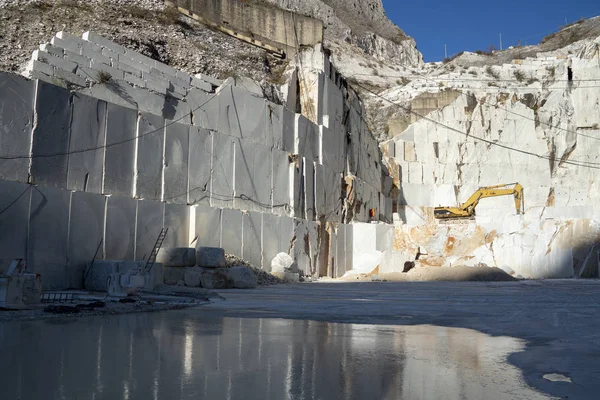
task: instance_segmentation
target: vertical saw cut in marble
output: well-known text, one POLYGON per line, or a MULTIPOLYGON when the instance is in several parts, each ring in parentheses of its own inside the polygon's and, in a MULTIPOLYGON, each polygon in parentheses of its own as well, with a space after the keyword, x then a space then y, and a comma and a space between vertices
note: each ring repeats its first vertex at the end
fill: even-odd
POLYGON ((322 217, 325 217, 325 220, 329 220, 326 217, 327 213, 325 209, 327 202, 326 195, 326 191, 331 189, 326 187, 325 183, 324 168, 321 164, 315 164, 315 211, 318 220, 322 217))
POLYGON ((256 212, 243 213, 242 259, 250 263, 255 267, 260 268, 264 265, 263 261, 262 246, 263 241, 262 228, 262 220, 263 214, 256 212))
POLYGON ((191 89, 186 97, 186 101, 189 105, 193 115, 193 125, 212 131, 218 131, 219 127, 219 115, 220 111, 219 96, 216 94, 210 94, 198 89, 191 89))
POLYGON ((334 274, 334 279, 343 276, 346 272, 348 270, 352 269, 351 263, 347 263, 347 257, 352 251, 351 242, 347 241, 346 231, 347 225, 339 224, 336 229, 335 234, 337 244, 336 249, 336 260, 334 274))
POLYGON ((346 148, 346 158, 348 173, 358 176, 358 172, 361 153, 360 145, 361 141, 361 131, 354 128, 358 116, 357 112, 352 108, 350 108, 349 117, 349 128, 350 138, 346 148))
POLYGON ((295 226, 295 219, 288 217, 280 217, 279 221, 280 235, 280 252, 287 253, 291 255, 294 244, 294 241, 296 237, 295 226))
POLYGON ((346 272, 353 270, 355 265, 354 254, 350 249, 354 240, 354 225, 350 224, 345 225, 345 229, 346 251, 347 251, 346 258, 346 272))
POLYGON ((189 185, 188 204, 195 205, 210 205, 211 170, 213 147, 213 136, 207 129, 190 126, 189 147, 189 185))
POLYGON ((220 132, 236 137, 241 138, 247 141, 263 145, 269 145, 270 141, 267 137, 267 104, 264 98, 255 95, 242 88, 230 86, 224 89, 219 95, 221 118, 219 129, 220 132))
POLYGON ((161 202, 148 200, 137 200, 137 219, 135 245, 135 260, 140 261, 148 259, 164 224, 165 204, 161 202))
POLYGON ((71 211, 69 221, 69 236, 67 256, 67 283, 69 288, 78 289, 82 287, 83 283, 83 277, 87 263, 91 261, 96 257, 96 260, 102 260, 104 255, 102 247, 104 236, 105 221, 106 197, 94 193, 74 192, 72 196, 71 205, 71 211))
POLYGON ((166 203, 165 206, 164 227, 169 229, 167 236, 162 246, 166 248, 185 247, 189 247, 190 245, 189 231, 190 215, 189 207, 182 205, 166 203))
POLYGON ((315 164, 315 207, 318 220, 324 219, 325 221, 340 222, 342 207, 342 192, 341 183, 342 179, 341 174, 334 172, 323 165, 315 164))
POLYGON ((163 154, 165 134, 165 120, 160 116, 147 113, 141 113, 140 115, 137 134, 138 138, 137 154, 136 197, 143 199, 160 201, 162 194, 162 184, 163 154))
POLYGON ((65 188, 67 181, 67 172, 71 115, 70 94, 68 90, 38 80, 35 110, 37 118, 33 133, 31 172, 31 179, 33 183, 48 186, 65 188))
POLYGON ((135 199, 118 196, 110 196, 107 201, 106 221, 104 247, 106 260, 134 260, 135 238, 137 219, 137 202, 135 199))
POLYGON ((43 284, 45 289, 64 289, 68 288, 67 269, 67 250, 69 230, 69 217, 71 201, 71 192, 51 187, 38 186, 31 190, 31 198, 29 232, 27 246, 27 262, 29 271, 42 275, 43 284))
POLYGON ((313 221, 308 221, 309 242, 310 250, 309 254, 311 262, 310 271, 310 276, 316 277, 320 277, 321 265, 321 259, 320 255, 326 245, 322 240, 323 239, 320 235, 320 223, 313 221))
POLYGON ((296 114, 295 129, 295 142, 294 153, 304 157, 311 161, 319 161, 319 155, 320 151, 319 146, 319 137, 318 126, 316 125, 300 114, 296 114))
POLYGON ((290 208, 290 216, 297 218, 305 218, 305 206, 303 174, 303 158, 291 157, 289 169, 289 186, 290 208))
POLYGON ((266 128, 267 132, 266 135, 269 142, 268 145, 276 149, 283 150, 283 119, 284 107, 280 105, 267 101, 266 105, 266 128))
POLYGON ((226 253, 234 255, 238 257, 242 257, 242 235, 243 223, 242 212, 238 210, 226 209, 222 209, 222 226, 221 247, 225 249, 226 253))
POLYGON ((329 79, 324 79, 323 98, 323 103, 322 107, 323 111, 323 125, 334 131, 343 131, 344 104, 344 100, 341 92, 334 82, 329 79))
POLYGON ((213 135, 212 174, 211 179, 211 206, 215 207, 232 208, 234 201, 234 175, 235 149, 234 138, 214 132, 213 135))
POLYGON ((219 113, 218 132, 237 138, 241 138, 243 135, 243 125, 245 122, 242 118, 240 111, 242 104, 237 102, 234 93, 235 89, 236 90, 232 84, 224 85, 218 90, 218 101, 219 113))
POLYGON ((266 212, 270 212, 272 201, 272 152, 271 148, 241 139, 236 139, 236 146, 235 169, 235 193, 234 208, 252 211, 266 212))
MULTIPOLYGON (((262 242, 263 262, 263 269, 270 272, 271 266, 271 261, 280 253, 284 251, 280 241, 282 241, 280 217, 270 214, 263 214, 262 226, 263 226, 262 232, 263 238, 262 242)), ((285 251, 287 254, 287 245, 285 251)))
POLYGON ((308 225, 309 221, 302 219, 294 219, 294 239, 292 242, 292 250, 291 254, 297 264, 300 271, 307 275, 310 275, 311 268, 310 247, 310 241, 308 225))
MULTIPOLYGON (((382 174, 382 156, 377 141, 374 139, 369 131, 365 129, 363 132, 363 141, 366 145, 363 148, 363 155, 361 159, 360 170, 361 178, 370 184, 375 189, 380 191, 382 174)), ((431 173, 431 181, 433 184, 433 173, 431 173)))
POLYGON ((0 210, 4 210, 10 205, 9 209, 0 215, 0 252, 0 271, 5 271, 8 267, 13 259, 19 258, 23 259, 27 259, 27 248, 30 198, 32 190, 27 184, 16 182, 0 180, 0 210))
POLYGON ((0 159, 0 179, 24 182, 28 182, 31 142, 31 135, 33 127, 35 88, 35 82, 12 74, 0 72, 0 157, 22 157, 13 159, 0 159))
POLYGON ((335 276, 337 267, 337 250, 338 242, 336 232, 336 224, 328 223, 326 226, 326 239, 328 244, 327 263, 327 269, 325 274, 322 275, 332 278, 335 276))
POLYGON ((206 206, 200 205, 196 207, 195 214, 195 221, 196 227, 195 231, 197 236, 196 241, 197 245, 208 247, 221 247, 221 216, 222 210, 218 208, 214 208, 206 206))
POLYGON ((188 192, 188 167, 190 126, 167 121, 166 128, 165 151, 164 182, 164 201, 172 203, 187 204, 188 192))
POLYGON ((294 68, 293 70, 287 69, 284 74, 287 82, 286 84, 282 86, 282 91, 283 103, 285 106, 287 108, 294 111, 298 111, 299 83, 298 68, 294 68))
POLYGON ((295 138, 296 132, 296 116, 298 115, 284 107, 282 115, 282 150, 292 154, 296 154, 295 138))
POLYGON ((345 131, 338 132, 321 125, 319 128, 319 133, 321 146, 320 155, 320 162, 329 169, 338 173, 343 173, 345 169, 345 158, 346 148, 345 131))
POLYGON ((136 111, 109 103, 107 109, 107 125, 105 161, 104 169, 105 171, 103 193, 107 194, 133 197, 135 158, 135 152, 138 116, 136 111))
POLYGON ((106 102, 74 92, 72 99, 72 116, 70 134, 67 189, 71 190, 95 193, 102 193, 102 183, 106 133, 106 118, 107 106, 106 102))
POLYGON ((272 153, 272 190, 272 213, 283 216, 284 215, 288 216, 290 213, 290 161, 288 153, 273 148, 272 153))
POLYGON ((303 191, 305 210, 305 215, 307 220, 315 220, 317 215, 316 213, 315 196, 315 186, 314 175, 315 171, 314 162, 309 159, 305 158, 303 160, 303 191))

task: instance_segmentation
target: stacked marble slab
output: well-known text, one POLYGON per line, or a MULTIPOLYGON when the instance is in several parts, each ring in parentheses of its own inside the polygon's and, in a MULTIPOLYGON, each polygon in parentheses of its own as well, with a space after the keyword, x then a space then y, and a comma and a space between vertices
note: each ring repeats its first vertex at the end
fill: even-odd
POLYGON ((147 89, 153 92, 181 99, 194 87, 209 92, 222 83, 218 80, 206 75, 192 76, 130 49, 124 47, 92 32, 85 32, 81 38, 65 32, 58 32, 54 38, 48 43, 40 45, 39 49, 34 51, 24 73, 26 77, 39 79, 52 83, 59 83, 64 82, 77 87, 87 87, 94 83, 103 82, 111 79, 118 82, 126 82, 133 86, 147 89))

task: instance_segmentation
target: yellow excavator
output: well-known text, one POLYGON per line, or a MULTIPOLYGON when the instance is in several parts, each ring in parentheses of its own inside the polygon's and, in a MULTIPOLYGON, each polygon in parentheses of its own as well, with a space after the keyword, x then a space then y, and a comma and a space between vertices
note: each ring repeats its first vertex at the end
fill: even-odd
POLYGON ((524 204, 523 187, 518 183, 514 183, 512 184, 503 184, 494 186, 479 188, 461 207, 436 207, 434 210, 434 215, 436 219, 449 219, 470 218, 475 216, 475 209, 481 199, 485 198, 512 195, 514 196, 515 204, 518 214, 524 213, 524 204))

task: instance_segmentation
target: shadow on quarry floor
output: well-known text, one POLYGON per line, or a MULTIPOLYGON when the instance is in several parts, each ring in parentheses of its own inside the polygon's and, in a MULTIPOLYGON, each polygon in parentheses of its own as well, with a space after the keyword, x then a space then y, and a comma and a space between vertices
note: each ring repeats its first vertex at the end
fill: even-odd
POLYGON ((401 272, 348 275, 334 281, 341 282, 364 282, 377 281, 400 282, 432 282, 436 281, 459 282, 509 282, 518 280, 499 268, 456 266, 458 267, 416 267, 411 269, 406 274, 401 272))

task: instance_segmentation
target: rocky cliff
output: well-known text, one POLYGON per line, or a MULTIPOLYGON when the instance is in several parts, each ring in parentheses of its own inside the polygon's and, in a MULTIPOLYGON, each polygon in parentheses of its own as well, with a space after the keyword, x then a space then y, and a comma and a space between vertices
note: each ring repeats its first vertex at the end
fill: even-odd
MULTIPOLYGON (((87 1, 69 0, 0 0, 0 71, 18 72, 23 70, 33 51, 38 48, 40 42, 48 41, 58 30, 79 34, 91 30, 105 36, 126 47, 191 74, 203 73, 222 79, 232 76, 248 76, 259 81, 266 87, 285 83, 283 74, 288 60, 279 60, 263 50, 211 29, 188 18, 165 6, 163 0, 91 0, 87 1)), ((356 79, 367 82, 359 73, 372 74, 372 65, 384 75, 394 72, 398 65, 417 66, 422 64, 422 56, 416 49, 415 42, 387 18, 380 0, 366 0, 347 2, 339 0, 316 1, 276 0, 251 0, 265 2, 322 19, 326 27, 326 46, 332 51, 334 61, 343 75, 350 77, 359 74, 356 79)))
POLYGON ((420 65, 424 62, 421 53, 417 50, 415 41, 389 20, 386 14, 381 0, 261 0, 276 4, 280 7, 315 17, 324 21, 326 30, 326 40, 335 43, 343 42, 353 44, 367 54, 388 64, 413 65, 420 65))
MULTIPOLYGON (((401 190, 396 241, 396 256, 390 265, 411 261, 430 266, 481 265, 501 267, 513 275, 529 278, 560 278, 597 276, 600 235, 597 208, 600 203, 598 188, 599 160, 596 149, 600 134, 600 100, 597 83, 600 79, 600 38, 594 30, 588 30, 588 35, 579 40, 566 40, 563 47, 550 46, 546 52, 531 53, 532 49, 520 49, 534 56, 499 63, 506 54, 488 55, 465 53, 454 61, 426 65, 406 82, 378 95, 372 94, 368 101, 373 123, 382 133, 393 137, 384 147, 401 190), (433 218, 433 207, 455 207, 467 200, 478 188, 519 181, 525 189, 524 214, 518 214, 511 196, 482 200, 477 207, 474 220, 441 223, 433 218)), ((593 27, 597 18, 580 25, 593 27)), ((574 37, 561 31, 555 37, 574 37)))

